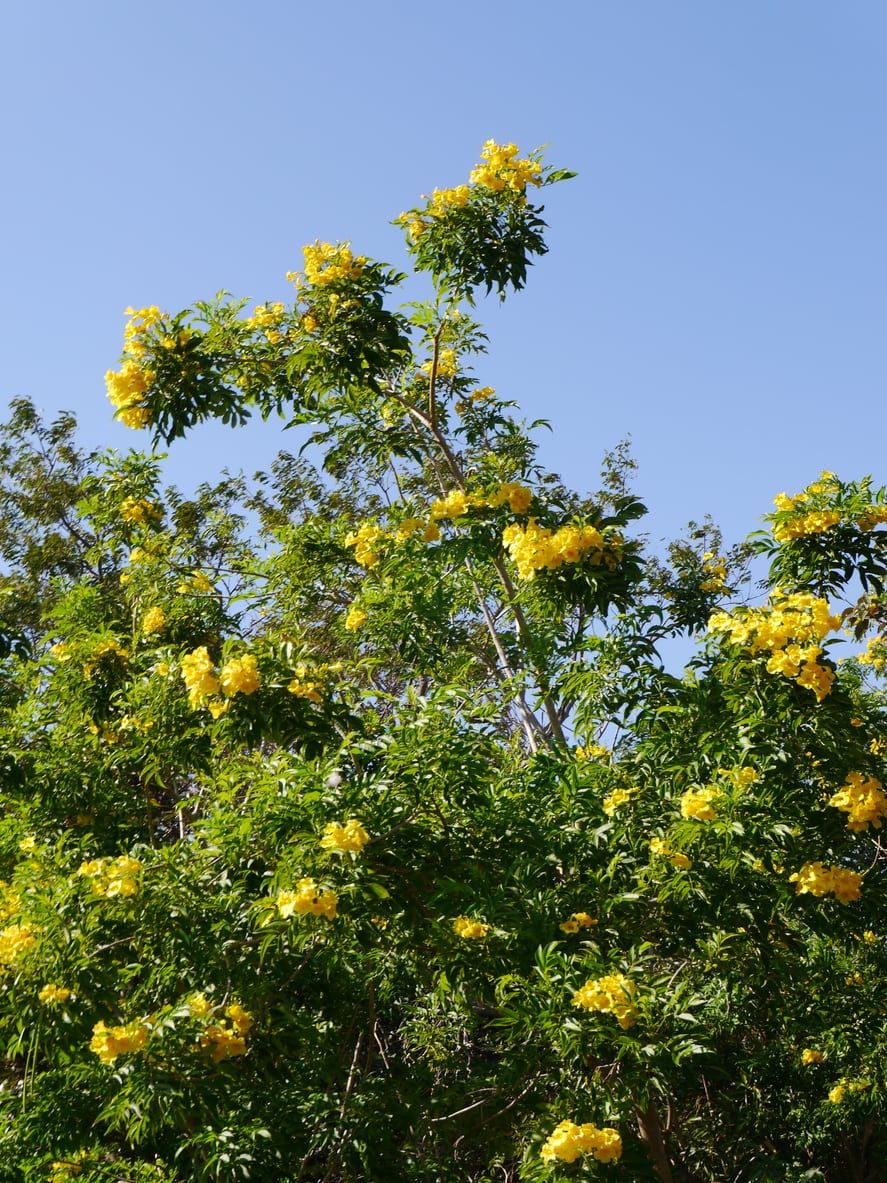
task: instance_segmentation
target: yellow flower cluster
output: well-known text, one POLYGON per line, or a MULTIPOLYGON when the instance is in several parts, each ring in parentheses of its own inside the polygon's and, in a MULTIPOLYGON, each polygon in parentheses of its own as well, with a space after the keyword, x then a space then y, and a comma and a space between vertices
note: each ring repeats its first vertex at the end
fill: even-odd
POLYGON ((458 916, 452 922, 453 931, 462 939, 467 940, 479 939, 485 936, 490 929, 490 925, 464 916, 458 916))
POLYGON ((122 897, 127 898, 135 896, 139 890, 139 876, 143 868, 142 863, 137 859, 124 855, 113 859, 103 858, 85 861, 80 865, 78 873, 82 876, 91 880, 91 888, 95 894, 109 898, 122 897))
POLYGON ((0 932, 0 966, 12 965, 18 958, 35 944, 37 930, 30 923, 12 924, 0 932))
POLYGON ((573 995, 572 1006, 612 1014, 623 1029, 629 1029, 637 1020, 638 1014, 634 1001, 636 993, 636 984, 621 973, 614 973, 599 979, 590 979, 573 995))
POLYGON ((572 564, 588 560, 595 566, 603 563, 612 571, 622 557, 621 536, 615 533, 606 539, 594 526, 566 525, 555 531, 539 525, 533 517, 526 525, 512 524, 503 531, 502 540, 522 579, 533 579, 537 571, 544 569, 555 570, 565 563, 572 564))
POLYGON ((299 663, 293 667, 295 676, 287 685, 287 691, 296 697, 317 703, 322 701, 325 680, 331 675, 340 673, 342 669, 342 663, 321 663, 311 666, 306 663, 299 663))
POLYGON ((598 921, 589 914, 585 912, 574 912, 566 921, 562 922, 559 926, 562 931, 568 934, 575 934, 581 929, 598 925, 598 921))
POLYGON ((833 1104, 838 1104, 842 1102, 848 1093, 863 1091, 869 1087, 869 1081, 865 1079, 858 1080, 854 1080, 850 1078, 844 1077, 828 1092, 828 1101, 833 1104))
POLYGON ((215 719, 225 713, 231 705, 220 700, 206 701, 221 690, 230 699, 240 692, 249 696, 261 686, 255 658, 249 654, 230 659, 216 677, 214 665, 206 646, 201 646, 183 658, 181 664, 181 675, 187 689, 190 705, 195 709, 205 704, 215 719))
POLYGON ((530 490, 516 482, 504 482, 489 494, 470 494, 458 489, 450 491, 443 498, 435 500, 431 505, 430 515, 433 520, 453 519, 463 516, 471 509, 499 508, 507 503, 511 511, 516 514, 525 514, 532 502, 533 496, 530 490))
POLYGON ((345 852, 359 854, 370 840, 370 836, 360 821, 355 818, 350 818, 343 825, 336 822, 331 822, 326 825, 320 844, 323 849, 332 852, 345 852))
POLYGON ((181 675, 185 683, 189 698, 190 705, 194 708, 199 707, 205 698, 218 692, 221 686, 214 672, 214 665, 206 646, 201 646, 183 658, 181 664, 181 675))
POLYGON ((842 867, 833 866, 827 867, 818 861, 803 864, 799 871, 790 876, 790 882, 795 882, 798 895, 808 893, 820 898, 832 892, 843 905, 860 898, 862 877, 859 873, 842 867))
POLYGON ((822 649, 818 643, 830 632, 840 628, 841 618, 830 613, 827 601, 807 593, 783 594, 776 588, 772 594, 772 604, 740 613, 715 612, 708 621, 711 632, 724 632, 732 643, 746 646, 751 654, 769 651, 768 672, 791 678, 800 685, 813 691, 819 702, 829 693, 834 679, 833 671, 817 661, 822 649))
POLYGON ((287 919, 295 915, 309 915, 323 916, 329 920, 335 919, 337 909, 338 897, 333 890, 319 886, 313 878, 302 878, 297 882, 296 890, 284 890, 278 893, 276 906, 282 918, 287 919))
POLYGON ((120 504, 119 511, 124 520, 136 524, 143 524, 150 519, 155 519, 161 516, 159 508, 147 499, 139 499, 128 495, 120 504))
POLYGON ((773 526, 773 535, 777 542, 784 542, 803 537, 826 532, 841 521, 841 513, 834 510, 813 510, 807 513, 797 516, 773 526))
POLYGON ((162 631, 166 623, 166 619, 164 611, 161 607, 155 606, 148 610, 143 617, 141 631, 146 636, 154 634, 162 631))
POLYGON ((449 492, 442 498, 437 499, 431 504, 430 515, 431 519, 435 521, 447 519, 455 519, 466 514, 473 504, 470 496, 463 490, 457 489, 449 492))
POLYGON ((355 605, 352 605, 346 615, 344 624, 347 631, 357 632, 365 623, 368 617, 367 612, 355 605))
POLYGON ((814 1064, 819 1064, 823 1062, 825 1058, 824 1053, 818 1050, 806 1048, 801 1052, 801 1061, 803 1065, 808 1066, 814 1064))
POLYGON ((623 789, 625 788, 617 788, 610 793, 603 799, 602 806, 603 811, 609 816, 613 816, 620 806, 629 802, 638 790, 635 788, 623 789))
POLYGON ((355 562, 369 569, 379 562, 381 557, 376 548, 386 537, 385 531, 366 522, 355 532, 349 533, 345 539, 345 547, 355 547, 355 562))
POLYGON ((150 305, 139 309, 129 306, 123 311, 129 318, 124 330, 124 349, 127 354, 136 357, 143 356, 146 351, 144 339, 151 329, 163 321, 163 313, 157 305, 150 305))
POLYGON ((866 651, 859 655, 858 660, 861 665, 869 665, 879 673, 887 664, 887 636, 879 635, 869 640, 866 651))
POLYGON ((219 679, 223 693, 230 698, 239 693, 246 695, 254 693, 261 685, 255 657, 247 653, 242 657, 230 659, 221 669, 219 679))
MULTIPOLYGON (((773 500, 779 515, 774 515, 773 534, 777 541, 782 542, 827 532, 842 520, 842 512, 829 506, 829 497, 838 492, 838 482, 833 473, 827 471, 803 491, 792 496, 780 492, 773 500)), ((869 531, 887 521, 887 505, 871 504, 863 511, 845 519, 864 531, 869 531)))
POLYGON ((751 766, 736 766, 731 768, 718 768, 718 775, 732 782, 738 790, 742 790, 746 789, 757 782, 760 778, 759 772, 751 766))
POLYGON ((390 532, 367 522, 347 535, 344 542, 345 547, 354 547, 355 561, 369 570, 381 561, 383 546, 389 542, 403 542, 418 534, 424 542, 434 542, 440 539, 439 521, 459 519, 473 509, 500 508, 506 503, 513 513, 522 514, 528 510, 533 498, 532 492, 517 482, 504 482, 488 493, 469 493, 461 489, 453 489, 431 504, 428 522, 421 518, 406 518, 390 532))
POLYGON ((528 183, 538 186, 541 182, 541 164, 530 158, 518 159, 518 147, 512 143, 501 145, 490 139, 484 143, 481 153, 482 161, 471 171, 470 182, 498 192, 508 189, 519 194, 523 194, 528 183))
POLYGON ((94 671, 104 658, 109 656, 121 662, 126 662, 129 658, 129 652, 115 640, 105 640, 96 645, 90 657, 83 665, 83 673, 87 679, 91 678, 94 671))
POLYGON ((713 552, 706 552, 703 556, 703 566, 707 576, 699 585, 701 590, 709 592, 719 592, 724 588, 727 578, 727 570, 726 561, 721 557, 715 556, 713 552))
MULTIPOLYGON (((360 277, 367 262, 366 256, 354 256, 347 243, 332 244, 328 242, 316 241, 303 247, 304 265, 304 278, 311 287, 323 287, 343 281, 356 279, 360 277)), ((291 272, 286 276, 290 281, 295 280, 299 287, 300 281, 296 273, 291 272)))
POLYGON ((887 813, 887 800, 881 782, 873 777, 868 777, 859 771, 849 772, 842 788, 830 798, 829 804, 849 814, 848 829, 857 832, 866 830, 870 824, 876 829, 881 828, 883 818, 887 813))
POLYGON ((38 994, 38 1000, 45 1005, 55 1005, 63 1003, 71 997, 72 991, 65 987, 52 984, 47 984, 42 987, 38 994))
POLYGON ((134 1020, 126 1025, 107 1027, 104 1021, 100 1021, 93 1027, 93 1035, 89 1046, 103 1064, 110 1065, 121 1055, 135 1053, 143 1050, 147 1044, 150 1032, 149 1021, 144 1020, 134 1020))
POLYGON ((124 359, 119 371, 107 371, 105 378, 109 400, 119 413, 118 417, 129 428, 141 428, 151 423, 150 410, 144 406, 144 398, 155 378, 154 371, 142 365, 141 359, 146 352, 145 338, 152 327, 162 320, 163 314, 155 305, 140 309, 127 308, 126 313, 130 318, 124 330, 124 359))
POLYGON ((597 1128, 593 1123, 585 1123, 581 1125, 567 1120, 560 1122, 542 1146, 541 1155, 544 1162, 551 1163, 557 1160, 573 1164, 582 1154, 592 1154, 597 1161, 604 1163, 618 1162, 622 1153, 622 1141, 618 1132, 610 1127, 597 1128))
POLYGON ((0 923, 3 923, 21 911, 21 900, 19 894, 16 889, 4 881, 0 880, 0 923))
MULTIPOLYGON (((445 379, 454 377, 458 371, 458 360, 455 350, 451 348, 443 348, 438 351, 436 378, 445 379)), ((429 378, 434 370, 434 362, 433 358, 423 363, 418 369, 429 378)))
POLYGON ((713 820, 716 816, 714 804, 721 795, 720 789, 713 785, 701 788, 690 788, 681 796, 681 815, 685 818, 690 818, 705 822, 713 820))
POLYGON ((452 208, 464 208, 469 202, 471 189, 468 185, 463 184, 455 187, 444 189, 435 188, 432 193, 429 204, 429 213, 436 218, 443 218, 452 208))
MULTIPOLYGON (((234 1001, 225 1009, 224 1014, 231 1022, 217 1021, 209 1024, 199 1038, 199 1048, 211 1051, 213 1063, 218 1063, 225 1059, 246 1054, 247 1049, 246 1038, 255 1023, 252 1017, 238 1002, 234 1001)), ((189 1006, 192 1016, 201 1017, 210 1014, 210 1005, 203 995, 196 995, 189 1006), (206 1009, 201 1012, 201 1001, 206 1004, 206 1009)))
POLYGON ((176 590, 180 594, 184 594, 199 593, 206 594, 214 591, 214 587, 207 575, 199 570, 191 571, 190 577, 186 580, 179 584, 176 590))
POLYGON ((530 158, 518 159, 518 147, 513 144, 498 145, 491 139, 484 143, 481 153, 482 160, 470 173, 469 184, 443 189, 435 188, 430 197, 425 197, 426 205, 424 209, 413 209, 400 214, 394 221, 407 228, 410 238, 415 242, 437 221, 446 217, 452 212, 466 208, 471 201, 472 185, 498 192, 508 191, 524 197, 527 184, 540 185, 542 168, 539 162, 530 158))
POLYGON ((591 745, 579 746, 575 749, 575 756, 578 761, 599 760, 605 763, 610 761, 612 754, 610 750, 606 746, 595 744, 589 744, 591 745))
POLYGON ((143 369, 135 359, 127 359, 122 365, 119 371, 108 371, 105 376, 108 397, 112 404, 119 412, 118 417, 125 426, 135 429, 145 427, 151 423, 151 414, 149 409, 143 405, 143 399, 154 380, 155 374, 149 369, 143 369))
POLYGON ((660 857, 667 858, 677 870, 689 870, 692 866, 692 862, 688 856, 681 852, 673 850, 667 842, 661 838, 655 837, 650 840, 650 849, 652 857, 660 857))
MULTIPOLYGON (((527 512, 533 500, 533 495, 530 490, 516 482, 506 482, 499 485, 497 489, 486 497, 483 504, 491 508, 498 508, 507 503, 511 511, 516 514, 523 514, 527 512)), ((473 504, 477 506, 478 502, 475 497, 473 504)))
POLYGON ((285 315, 285 305, 281 302, 276 302, 269 304, 261 304, 256 306, 251 316, 245 319, 244 325, 249 328, 261 329, 268 340, 274 343, 280 339, 280 334, 276 328, 285 315))

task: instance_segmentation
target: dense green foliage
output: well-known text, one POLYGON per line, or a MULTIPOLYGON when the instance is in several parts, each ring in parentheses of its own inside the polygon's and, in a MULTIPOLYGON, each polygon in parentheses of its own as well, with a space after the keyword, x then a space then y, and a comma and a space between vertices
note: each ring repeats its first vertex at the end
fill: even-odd
POLYGON ((285 453, 252 483, 230 477, 187 498, 162 486, 156 453, 82 454, 69 416, 48 425, 22 400, 0 435, 0 1181, 337 1183, 589 1179, 764 1183, 885 1183, 887 1154, 887 883, 881 837, 887 740, 883 689, 887 502, 883 491, 825 474, 795 498, 780 495, 766 532, 725 553, 713 526, 694 527, 661 561, 645 553, 626 451, 607 457, 599 492, 580 496, 539 465, 531 433, 508 400, 471 377, 486 338, 470 315, 476 290, 508 294, 545 249, 538 192, 569 175, 490 143, 468 185, 436 193, 401 218, 414 266, 434 285, 428 304, 389 307, 402 275, 333 244, 307 246, 292 305, 216 300, 172 316, 152 307, 131 312, 122 367, 107 379, 120 418, 169 444, 212 416, 236 425, 255 412, 311 426, 310 460, 285 453), (694 638, 696 655, 680 677, 666 669, 659 650, 672 637, 694 638), (767 584, 752 587, 749 562, 770 562, 767 584))

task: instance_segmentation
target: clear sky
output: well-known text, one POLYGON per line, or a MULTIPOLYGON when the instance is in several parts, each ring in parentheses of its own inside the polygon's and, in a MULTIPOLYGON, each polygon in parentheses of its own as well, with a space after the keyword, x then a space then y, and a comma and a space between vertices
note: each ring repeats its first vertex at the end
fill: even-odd
MULTIPOLYGON (((102 374, 118 360, 125 305, 156 303, 171 311, 223 288, 258 300, 287 298, 286 271, 301 264, 301 244, 315 238, 350 239, 359 251, 403 265, 402 235, 388 221, 433 187, 464 181, 484 139, 515 140, 523 149, 549 143, 549 160, 581 175, 547 194, 551 253, 536 266, 524 294, 480 307, 491 334, 491 355, 479 376, 555 428, 543 441, 543 458, 579 489, 594 488, 601 453, 631 433, 654 537, 676 534, 688 519, 710 512, 734 541, 754 527, 778 490, 795 491, 826 467, 843 476, 885 474, 887 258, 887 7, 882 2, 814 0, 581 0, 543 3, 453 0, 446 4, 204 0, 86 0, 82 3, 6 0, 0 46, 4 176, 0 191, 0 403, 25 394, 47 411, 75 409, 87 443, 127 447, 147 439, 112 422, 102 374)), ((243 434, 208 425, 174 447, 167 472, 185 489, 224 466, 253 470, 291 439, 275 424, 243 434)))

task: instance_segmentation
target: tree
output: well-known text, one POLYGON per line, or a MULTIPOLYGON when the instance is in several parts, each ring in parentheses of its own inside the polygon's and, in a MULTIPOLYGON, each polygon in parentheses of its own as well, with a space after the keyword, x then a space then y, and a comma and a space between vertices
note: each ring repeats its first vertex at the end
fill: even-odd
POLYGON ((432 277, 432 299, 397 311, 388 302, 404 276, 337 243, 308 245, 292 305, 217 299, 177 314, 130 309, 122 361, 107 383, 119 418, 169 444, 212 417, 237 425, 256 412, 311 426, 310 460, 284 453, 252 484, 230 477, 188 499, 162 486, 156 453, 83 454, 68 416, 48 426, 22 401, 2 433, 4 638, 0 660, 0 941, 1 1179, 207 1181, 510 1180, 883 1181, 885 1157, 885 795, 886 491, 825 473, 799 495, 780 495, 766 531, 727 551, 712 524, 695 527, 658 562, 631 531, 645 509, 631 491, 632 462, 623 448, 606 458, 600 491, 579 496, 539 465, 531 433, 509 402, 470 374, 486 339, 471 314, 479 288, 506 297, 545 248, 538 193, 571 175, 489 141, 467 185, 437 191, 400 217, 414 269, 432 277), (679 677, 659 660, 659 643, 676 634, 699 639, 697 654, 679 677), (841 627, 869 645, 839 665, 834 655, 841 627), (751 587, 748 560, 769 559, 764 586, 751 587))

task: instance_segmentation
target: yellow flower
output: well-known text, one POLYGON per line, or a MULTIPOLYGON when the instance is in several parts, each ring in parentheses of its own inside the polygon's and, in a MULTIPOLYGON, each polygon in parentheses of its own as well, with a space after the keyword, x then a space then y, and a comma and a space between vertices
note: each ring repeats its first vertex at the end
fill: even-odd
POLYGON ((146 1020, 132 1022, 123 1026, 107 1027, 103 1020, 99 1022, 93 1027, 93 1034, 89 1049, 95 1053, 103 1064, 110 1065, 120 1055, 133 1053, 143 1050, 147 1043, 150 1029, 146 1020))
POLYGON ((233 1001, 226 1009, 225 1014, 232 1022, 235 1029, 240 1035, 244 1035, 248 1034, 254 1024, 253 1018, 244 1009, 239 1002, 233 1001))
POLYGON ((689 857, 681 852, 673 850, 664 839, 655 837, 650 840, 651 856, 667 858, 676 869, 687 870, 692 868, 692 862, 689 857))
POLYGON ((542 1146, 541 1155, 544 1162, 551 1163, 558 1160, 569 1163, 575 1162, 582 1154, 591 1154, 599 1162, 610 1163, 619 1161, 622 1151, 622 1141, 618 1131, 610 1127, 599 1128, 590 1123, 579 1125, 568 1120, 560 1122, 542 1146))
POLYGON ((356 606, 352 606, 346 615, 345 622, 345 628, 349 631, 358 631, 368 619, 366 611, 356 606))
POLYGON ((716 815, 713 803, 719 798, 720 792, 714 785, 699 789, 688 789, 681 797, 681 815, 686 818, 694 818, 700 821, 712 821, 716 815))
POLYGON ((198 1018, 202 1018, 209 1014, 211 1009, 211 1005, 205 994, 199 992, 192 996, 188 1001, 188 1010, 191 1017, 198 1018))
POLYGON ((332 821, 326 825, 320 844, 323 850, 341 852, 360 853, 370 840, 370 836, 359 820, 355 818, 351 818, 343 825, 332 821))
POLYGON ((288 683, 287 688, 288 692, 299 698, 303 698, 316 703, 322 701, 321 687, 321 683, 317 681, 307 681, 298 677, 293 679, 288 683))
POLYGON ((848 1092, 862 1091, 869 1087, 869 1081, 864 1079, 854 1081, 844 1076, 828 1093, 828 1101, 834 1104, 838 1104, 843 1101, 848 1092))
POLYGON ((638 790, 634 788, 625 789, 617 788, 605 797, 602 804, 603 811, 609 816, 613 816, 620 806, 629 802, 638 790))
POLYGON ((808 893, 818 897, 833 893, 839 901, 844 904, 859 899, 861 891, 862 875, 845 868, 835 866, 827 867, 818 861, 803 864, 799 871, 790 876, 789 881, 796 883, 796 891, 799 895, 808 893))
POLYGON ((585 928, 597 925, 598 921, 585 912, 577 912, 570 915, 568 920, 560 924, 561 930, 569 934, 578 932, 580 928, 585 928))
POLYGON ((589 979, 579 990, 574 993, 572 1001, 573 1006, 600 1012, 613 1014, 622 1028, 627 1029, 636 1023, 638 1015, 634 1002, 636 991, 636 984, 622 974, 617 972, 598 979, 589 979))
POLYGON ((119 897, 128 898, 135 896, 139 892, 140 882, 139 877, 143 867, 142 863, 137 859, 124 855, 114 859, 104 858, 82 862, 78 873, 92 881, 91 886, 95 894, 111 898, 119 897))
POLYGON ((378 544, 386 538, 385 532, 381 529, 370 524, 364 524, 357 531, 348 534, 345 539, 344 546, 355 548, 355 561, 368 569, 376 565, 380 560, 380 555, 378 551, 378 544))
POLYGON ((126 521, 138 524, 143 524, 150 519, 161 516, 161 512, 155 504, 144 498, 140 499, 128 495, 120 504, 119 509, 121 517, 126 521))
POLYGON ((65 987, 52 984, 47 984, 42 987, 38 994, 38 998, 41 1003, 45 1005, 54 1005, 62 1003, 66 1001, 71 997, 72 991, 65 987))
POLYGON ((362 275, 367 259, 362 256, 355 257, 347 243, 334 244, 316 241, 303 247, 305 281, 312 287, 325 287, 339 282, 358 279, 362 275))
POLYGON ((431 518, 435 521, 446 519, 454 519, 464 515, 470 507, 469 496, 460 488, 449 492, 444 498, 435 500, 432 504, 430 512, 431 518))
POLYGON ((334 891, 317 885, 313 878, 303 878, 297 882, 296 890, 284 890, 279 893, 276 900, 276 905, 282 918, 287 919, 295 915, 312 915, 323 916, 330 921, 336 917, 338 897, 334 891))
POLYGON ((503 531, 502 540, 522 579, 533 579, 538 570, 554 570, 563 565, 586 561, 594 565, 604 565, 614 570, 622 556, 622 537, 612 531, 605 536, 596 527, 589 525, 566 525, 555 531, 538 525, 537 520, 531 517, 525 525, 514 523, 503 531))
POLYGON ((28 951, 35 944, 37 928, 28 923, 14 924, 0 931, 0 966, 13 964, 19 956, 28 951))
MULTIPOLYGON (((458 364, 456 353, 452 348, 443 348, 438 351, 436 375, 438 379, 444 379, 454 377, 457 372, 458 364)), ((419 368, 420 371, 430 377, 434 368, 434 359, 432 358, 423 363, 419 368)))
POLYGON ((578 761, 595 760, 600 760, 608 763, 613 753, 607 747, 597 744, 591 744, 584 746, 578 746, 575 751, 575 756, 578 761))
POLYGON ((147 636, 162 631, 165 625, 166 621, 165 613, 161 607, 153 607, 145 613, 142 622, 142 633, 147 636))
POLYGON ((181 674, 187 688, 190 704, 194 709, 200 706, 205 698, 218 693, 220 684, 214 673, 214 666, 206 646, 201 646, 183 658, 181 664, 181 674))
POLYGON ((471 183, 498 192, 508 190, 522 196, 528 183, 537 186, 542 183, 540 164, 531 158, 518 159, 518 147, 512 143, 500 145, 491 139, 486 141, 481 152, 482 160, 472 171, 469 178, 471 183))
POLYGON ((260 679, 258 674, 256 660, 254 656, 247 654, 241 657, 229 660, 220 672, 219 681, 225 696, 232 697, 239 692, 248 695, 254 693, 260 686, 260 679))
POLYGON ((803 1049, 801 1056, 801 1061, 803 1065, 819 1064, 823 1062, 825 1058, 825 1054, 817 1049, 803 1049))
POLYGON ((490 931, 490 925, 469 918, 464 916, 458 916, 452 922, 452 926, 454 931, 461 939, 468 940, 478 939, 483 937, 490 931))
POLYGON ((117 411, 117 416, 127 427, 138 428, 148 425, 152 421, 150 411, 142 402, 149 391, 155 376, 154 372, 142 367, 137 357, 130 357, 124 361, 119 371, 108 371, 105 376, 108 398, 117 411))
POLYGON ((887 799, 880 781, 856 770, 847 774, 844 786, 830 798, 828 804, 848 813, 848 829, 857 832, 866 830, 870 824, 876 829, 881 828, 883 818, 887 813, 887 799))

